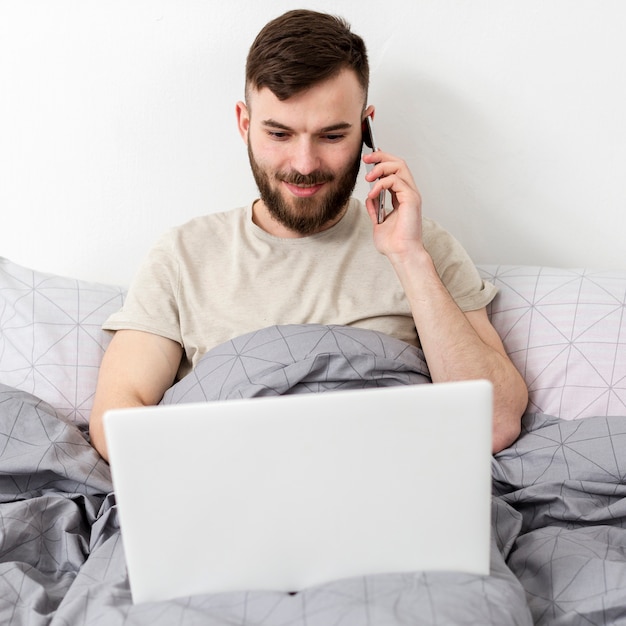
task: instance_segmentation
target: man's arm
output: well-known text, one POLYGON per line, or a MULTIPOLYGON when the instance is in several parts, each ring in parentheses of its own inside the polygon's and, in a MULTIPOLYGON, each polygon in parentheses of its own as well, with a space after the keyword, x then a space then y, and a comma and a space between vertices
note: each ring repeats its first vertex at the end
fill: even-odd
POLYGON ((438 382, 483 378, 491 381, 494 387, 493 453, 497 452, 511 445, 520 434, 521 418, 528 401, 527 388, 521 376, 508 357, 499 336, 489 321, 485 308, 463 314, 440 280, 430 257, 420 261, 416 261, 409 267, 396 267, 410 302, 416 326, 433 381, 438 382))
POLYGON ((494 408, 493 451, 497 452, 512 444, 519 435, 521 427, 521 417, 527 405, 528 395, 525 383, 506 353, 499 336, 489 321, 485 309, 463 313, 442 283, 432 259, 423 245, 422 232, 421 197, 405 163, 388 154, 377 152, 364 157, 365 162, 377 164, 366 177, 372 182, 380 178, 369 193, 367 207, 374 225, 374 239, 377 249, 389 258, 402 284, 411 307, 416 327, 433 382, 442 382, 484 378, 491 381, 494 387, 494 408), (377 224, 373 201, 383 187, 392 193, 394 210, 381 225, 377 224))
POLYGON ((104 356, 100 369, 96 393, 90 419, 89 430, 92 444, 104 458, 108 460, 108 454, 104 435, 102 418, 107 409, 140 406, 156 405, 174 381, 182 356, 182 347, 176 342, 158 335, 134 330, 121 330, 116 332, 104 356))

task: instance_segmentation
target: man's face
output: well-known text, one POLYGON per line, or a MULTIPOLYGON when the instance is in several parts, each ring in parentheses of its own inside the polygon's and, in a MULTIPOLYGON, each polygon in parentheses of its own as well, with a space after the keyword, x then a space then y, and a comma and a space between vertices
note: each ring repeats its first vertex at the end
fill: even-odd
POLYGON ((353 191, 360 166, 363 108, 363 93, 353 72, 346 70, 335 77, 285 101, 279 101, 269 89, 254 91, 249 95, 249 106, 238 105, 240 130, 247 142, 251 166, 261 197, 263 207, 272 218, 297 235, 309 235, 324 229, 336 221, 342 213, 353 191))

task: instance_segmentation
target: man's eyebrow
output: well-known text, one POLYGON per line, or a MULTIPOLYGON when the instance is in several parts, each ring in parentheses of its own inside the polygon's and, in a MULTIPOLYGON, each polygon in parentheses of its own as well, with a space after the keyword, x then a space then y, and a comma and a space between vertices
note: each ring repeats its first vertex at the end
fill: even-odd
POLYGON ((351 129, 353 125, 347 122, 342 122, 326 127, 322 128, 320 132, 324 133, 328 133, 343 130, 347 130, 351 129))
POLYGON ((292 129, 286 125, 272 119, 267 119, 269 120, 264 120, 262 123, 263 126, 275 128, 287 131, 291 131, 294 129, 292 129))
MULTIPOLYGON (((343 130, 349 130, 353 125, 348 122, 341 122, 323 128, 318 131, 320 133, 328 133, 343 130)), ((264 126, 278 129, 290 132, 294 132, 292 128, 282 123, 272 119, 269 119, 262 122, 264 126)))

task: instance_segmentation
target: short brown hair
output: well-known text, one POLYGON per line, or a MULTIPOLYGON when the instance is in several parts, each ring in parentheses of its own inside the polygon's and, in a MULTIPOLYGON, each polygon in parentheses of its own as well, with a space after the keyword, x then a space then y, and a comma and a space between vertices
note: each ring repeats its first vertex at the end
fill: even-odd
POLYGON ((367 98, 369 79, 369 66, 365 43, 361 37, 351 32, 350 26, 343 18, 308 10, 293 10, 269 22, 260 32, 251 46, 246 63, 246 97, 250 88, 259 90, 268 87, 279 100, 286 100, 296 94, 318 83, 333 77, 346 68, 353 70, 367 98))

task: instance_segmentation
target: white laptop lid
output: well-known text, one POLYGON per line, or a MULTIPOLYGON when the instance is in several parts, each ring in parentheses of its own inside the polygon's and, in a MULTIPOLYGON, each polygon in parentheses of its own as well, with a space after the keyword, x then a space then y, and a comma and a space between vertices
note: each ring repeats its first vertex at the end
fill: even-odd
POLYGON ((492 387, 486 380, 215 402, 115 410, 107 412, 104 421, 133 602, 156 601, 203 593, 256 589, 294 591, 341 578, 372 574, 426 570, 453 570, 481 574, 489 573, 491 466, 492 387))

